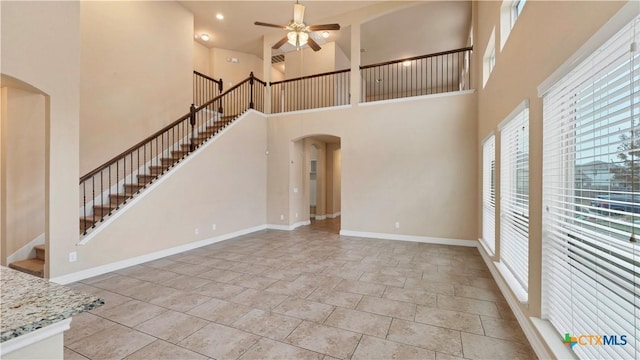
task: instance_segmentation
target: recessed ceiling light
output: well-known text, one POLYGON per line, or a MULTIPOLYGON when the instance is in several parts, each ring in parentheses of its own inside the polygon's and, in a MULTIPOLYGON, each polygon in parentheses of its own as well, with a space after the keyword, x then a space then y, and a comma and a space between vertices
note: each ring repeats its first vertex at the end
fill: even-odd
POLYGON ((405 61, 403 61, 402 64, 403 66, 407 67, 411 66, 411 61, 407 60, 405 61))
POLYGON ((328 31, 323 31, 322 33, 322 37, 326 39, 327 38, 331 35, 330 34, 328 31))
POLYGON ((210 40, 210 36, 207 34, 201 34, 200 37, 203 41, 208 41, 210 40))
POLYGON ((218 20, 222 20, 224 19, 224 15, 220 13, 218 13, 217 12, 216 17, 218 20))

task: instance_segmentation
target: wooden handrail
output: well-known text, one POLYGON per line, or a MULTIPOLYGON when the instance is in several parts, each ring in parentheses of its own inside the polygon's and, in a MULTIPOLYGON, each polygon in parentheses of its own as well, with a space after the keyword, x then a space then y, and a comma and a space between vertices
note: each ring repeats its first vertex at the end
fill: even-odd
MULTIPOLYGON (((212 99, 200 106, 195 109, 195 112, 198 112, 206 107, 211 105, 216 101, 217 101, 223 96, 227 94, 241 86, 247 82, 250 81, 251 77, 248 77, 239 83, 235 85, 223 93, 212 99)), ((254 78, 254 80, 259 80, 255 78, 254 78)))
POLYGON ((195 70, 192 72, 197 75, 205 78, 216 83, 220 84, 221 82, 221 80, 217 80, 206 75, 195 70))
POLYGON ((364 69, 382 66, 394 64, 399 63, 406 61, 418 60, 421 59, 439 56, 451 54, 458 53, 466 51, 473 51, 473 46, 452 50, 441 52, 424 55, 413 57, 396 60, 379 63, 369 65, 361 66, 360 67, 361 70, 364 69))
MULTIPOLYGON (((157 131, 113 158, 81 177, 79 181, 80 184, 89 179, 94 175, 98 173, 103 169, 115 163, 126 155, 138 148, 151 141, 160 135, 182 122, 190 118, 192 112, 189 112, 170 124, 157 131)), ((237 88, 250 81, 252 77, 249 77, 244 80, 201 106, 196 108, 194 112, 198 112, 217 101, 224 96, 237 88)), ((253 77, 254 80, 257 81, 266 86, 266 82, 253 77)), ((195 70, 194 73, 198 73, 195 70)))
POLYGON ((301 80, 309 79, 318 77, 331 75, 348 72, 351 70, 349 69, 343 69, 345 70, 341 70, 323 73, 313 75, 305 76, 297 78, 284 80, 275 82, 271 82, 268 84, 272 85, 276 85, 279 84, 284 83, 301 80))
POLYGON ((113 164, 119 160, 126 155, 145 144, 178 124, 183 121, 189 118, 191 114, 187 113, 175 121, 154 133, 138 143, 134 145, 126 150, 105 163, 101 165, 87 174, 80 178, 80 184, 84 181, 89 179, 103 169, 113 164))

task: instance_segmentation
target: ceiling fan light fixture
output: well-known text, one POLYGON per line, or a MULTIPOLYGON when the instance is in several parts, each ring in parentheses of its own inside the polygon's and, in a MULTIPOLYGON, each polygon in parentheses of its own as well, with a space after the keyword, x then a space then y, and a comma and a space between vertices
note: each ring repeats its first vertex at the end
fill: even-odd
POLYGON ((324 39, 327 39, 330 35, 331 34, 327 31, 323 31, 322 34, 321 34, 324 39))
POLYGON ((222 13, 218 13, 217 12, 216 17, 218 20, 222 20, 224 19, 224 15, 222 13))
POLYGON ((200 39, 204 41, 208 41, 210 40, 210 36, 207 34, 201 34, 200 37, 200 39))
POLYGON ((300 46, 307 44, 309 38, 309 34, 305 32, 300 32, 298 33, 299 41, 300 46))
POLYGON ((309 34, 305 32, 300 32, 292 31, 287 34, 288 41, 287 42, 292 45, 298 47, 300 47, 306 44, 307 44, 309 38, 309 34))

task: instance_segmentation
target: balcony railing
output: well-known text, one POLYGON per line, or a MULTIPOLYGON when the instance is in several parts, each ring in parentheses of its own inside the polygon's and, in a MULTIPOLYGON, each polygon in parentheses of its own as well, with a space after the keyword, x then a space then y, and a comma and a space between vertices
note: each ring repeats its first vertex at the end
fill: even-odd
POLYGON ((362 102, 367 102, 459 91, 470 89, 470 58, 472 46, 460 49, 375 64, 360 67, 362 82, 362 102))
POLYGON ((302 77, 275 82, 270 82, 271 92, 271 108, 273 113, 277 113, 345 105, 349 104, 350 100, 350 69, 337 71, 302 77))

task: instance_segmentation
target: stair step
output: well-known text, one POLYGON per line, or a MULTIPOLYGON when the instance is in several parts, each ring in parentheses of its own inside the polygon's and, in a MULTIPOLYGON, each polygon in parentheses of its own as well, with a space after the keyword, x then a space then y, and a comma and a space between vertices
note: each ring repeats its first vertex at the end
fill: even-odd
POLYGON ((187 155, 190 152, 187 150, 173 150, 171 153, 173 158, 177 157, 181 158, 187 155))
POLYGON ((158 175, 148 174, 138 174, 137 176, 139 184, 140 183, 142 183, 147 184, 153 181, 157 176, 158 175))
POLYGON ((164 172, 167 168, 167 166, 156 165, 152 165, 150 166, 149 167, 150 173, 153 175, 158 175, 164 172))
MULTIPOLYGON (((190 148, 190 144, 181 144, 181 148, 185 150, 189 150, 190 148)), ((195 146, 197 147, 200 143, 201 142, 196 141, 195 146)))
POLYGON ((9 264, 9 267, 22 272, 35 276, 43 278, 44 276, 44 264, 45 264, 44 260, 36 259, 38 258, 29 259, 15 262, 9 264))
POLYGON ((95 213, 97 217, 103 217, 111 213, 117 206, 115 203, 113 203, 109 205, 99 206, 94 206, 93 209, 94 215, 95 213))
POLYGON ((44 261, 45 259, 45 245, 38 245, 34 247, 34 249, 36 252, 36 259, 38 259, 44 261))
POLYGON ((123 193, 111 194, 110 197, 110 203, 112 204, 119 205, 125 202, 125 201, 133 196, 133 193, 128 192, 130 193, 123 193))
POLYGON ((161 158, 161 163, 167 167, 168 167, 174 164, 180 160, 181 160, 181 157, 167 157, 165 158, 161 158))
POLYGON ((130 194, 137 193, 138 191, 146 186, 146 184, 142 184, 138 183, 134 184, 132 183, 128 183, 130 184, 124 184, 125 194, 130 194))

